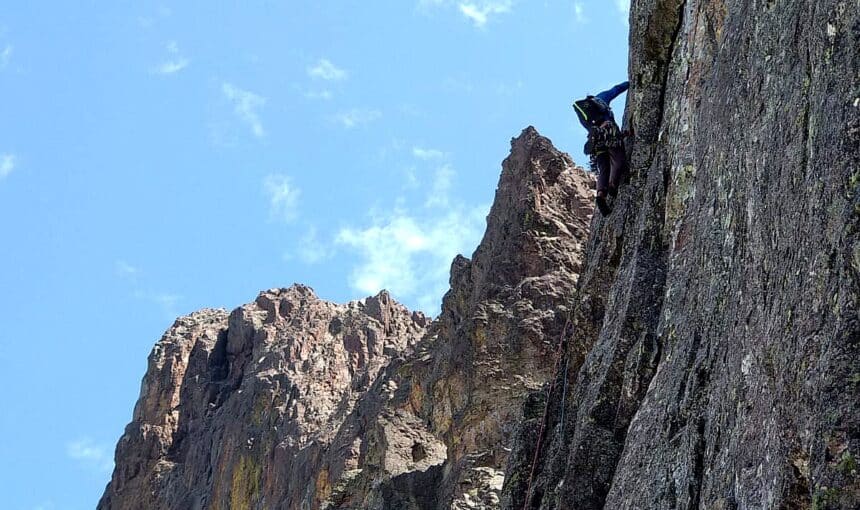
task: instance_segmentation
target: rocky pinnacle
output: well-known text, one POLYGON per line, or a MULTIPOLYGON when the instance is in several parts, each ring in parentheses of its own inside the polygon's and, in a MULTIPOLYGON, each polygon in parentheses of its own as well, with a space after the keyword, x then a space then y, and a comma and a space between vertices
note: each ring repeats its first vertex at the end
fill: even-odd
POLYGON ((552 363, 578 278, 590 222, 593 178, 530 126, 514 141, 504 165, 485 235, 471 260, 458 255, 451 267, 451 289, 444 297, 441 315, 434 322, 397 304, 387 293, 343 305, 324 302, 304 285, 264 291, 254 302, 232 311, 204 310, 179 319, 154 347, 134 415, 117 447, 116 468, 98 508, 103 509, 373 509, 498 508, 505 466, 524 399, 552 376, 552 363))

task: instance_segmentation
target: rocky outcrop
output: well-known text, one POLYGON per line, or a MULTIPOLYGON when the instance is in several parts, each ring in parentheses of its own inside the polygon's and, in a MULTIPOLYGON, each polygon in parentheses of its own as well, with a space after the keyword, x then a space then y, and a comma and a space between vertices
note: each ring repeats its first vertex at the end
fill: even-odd
MULTIPOLYGON (((523 398, 549 380, 579 270, 591 212, 592 178, 531 127, 512 142, 512 153, 504 162, 495 201, 489 215, 486 234, 471 260, 457 256, 451 268, 451 289, 444 298, 440 317, 434 322, 427 337, 419 344, 416 355, 392 366, 379 385, 397 388, 384 398, 371 391, 362 423, 374 423, 372 431, 364 430, 358 436, 383 437, 377 443, 394 444, 397 434, 387 434, 389 430, 414 429, 425 423, 427 433, 444 444, 446 455, 432 481, 421 481, 435 499, 405 502, 402 494, 403 478, 393 478, 401 469, 382 477, 374 469, 353 481, 350 501, 340 508, 496 508, 513 432, 520 417, 523 398), (392 481, 367 495, 359 487, 384 479, 392 481), (387 490, 394 498, 383 497, 387 490)), ((407 448, 395 457, 408 458, 407 448)))
POLYGON ((319 300, 309 288, 300 286, 263 292, 255 302, 233 311, 201 311, 179 320, 154 348, 133 419, 117 448, 117 468, 98 508, 206 509, 375 509, 498 508, 506 462, 524 398, 550 379, 580 268, 590 219, 593 178, 530 127, 512 142, 511 155, 505 160, 485 236, 471 260, 458 255, 451 267, 451 289, 444 298, 440 317, 432 323, 395 303, 385 294, 340 306, 319 300))
MULTIPOLYGON (((385 294, 340 306, 319 300, 308 287, 296 286, 262 292, 255 301, 228 314, 223 310, 204 310, 178 320, 153 349, 134 415, 117 447, 115 473, 98 507, 106 509, 198 509, 299 508, 301 501, 314 502, 320 482, 319 468, 326 462, 327 449, 357 401, 393 357, 407 351, 422 337, 429 321, 419 313, 410 313, 385 294)), ((357 448, 337 452, 345 463, 353 462, 359 453, 357 448)))
POLYGON ((507 470, 503 509, 815 509, 860 507, 860 482, 856 460, 860 452, 860 325, 858 321, 860 173, 860 5, 855 1, 641 0, 632 2, 630 72, 632 85, 625 118, 637 134, 628 146, 633 170, 632 182, 621 190, 612 217, 595 219, 575 305, 573 336, 552 390, 530 397, 507 470), (548 432, 546 445, 537 450, 534 434, 542 425, 548 432))

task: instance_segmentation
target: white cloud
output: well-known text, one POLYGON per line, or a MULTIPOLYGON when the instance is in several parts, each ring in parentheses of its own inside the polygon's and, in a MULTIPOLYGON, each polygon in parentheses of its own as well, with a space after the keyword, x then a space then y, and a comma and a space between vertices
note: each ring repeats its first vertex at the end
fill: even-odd
POLYGON ((344 69, 339 68, 327 59, 322 58, 314 66, 308 67, 307 72, 311 78, 316 78, 328 81, 338 81, 347 78, 347 73, 344 69))
POLYGON ((190 60, 181 55, 176 41, 169 41, 166 45, 167 52, 170 56, 169 59, 163 62, 151 70, 155 74, 168 75, 176 73, 186 68, 190 64, 190 60))
MULTIPOLYGON (((177 308, 177 304, 184 298, 180 295, 164 292, 151 292, 142 290, 138 288, 131 294, 136 298, 150 302, 158 306, 162 311, 165 317, 171 319, 175 318, 180 314, 177 308)), ((137 288, 137 282, 132 277, 132 286, 137 288)))
POLYGON ((304 96, 308 99, 312 99, 314 100, 318 99, 323 100, 328 100, 332 99, 333 95, 331 91, 327 90, 322 90, 318 91, 314 90, 310 90, 305 92, 304 96))
POLYGON ((267 104, 265 98, 249 91, 241 89, 229 83, 225 82, 222 86, 222 91, 224 95, 233 105, 235 114, 244 122, 249 125, 253 133, 257 137, 265 136, 265 132, 258 114, 258 110, 267 104))
POLYGON ((13 154, 3 154, 0 158, 0 180, 6 177, 15 169, 16 163, 16 156, 13 154))
POLYGON ((319 239, 316 227, 311 226, 303 237, 299 240, 298 255, 306 264, 315 264, 323 261, 329 258, 333 255, 333 250, 319 239))
POLYGON ((68 457, 78 462, 85 467, 102 471, 109 471, 113 469, 113 460, 106 447, 95 444, 90 438, 82 438, 77 440, 71 441, 66 444, 66 453, 68 457))
POLYGON ((370 123, 380 118, 383 114, 379 111, 374 109, 367 109, 356 108, 334 115, 333 120, 348 129, 351 129, 358 126, 370 123))
POLYGON ((460 12, 472 21, 476 27, 483 28, 491 15, 506 13, 510 12, 512 2, 509 0, 485 0, 479 4, 468 2, 463 2, 458 5, 460 12))
POLYGON ((467 93, 472 93, 475 89, 475 85, 468 79, 465 80, 453 77, 446 77, 442 83, 442 89, 448 92, 467 93))
POLYGON ((630 0, 616 0, 615 2, 617 9, 623 20, 626 24, 629 20, 630 0))
POLYGON ((386 288, 397 298, 431 313, 437 313, 440 300, 448 286, 448 274, 451 262, 458 253, 470 254, 477 244, 485 226, 486 206, 470 209, 459 207, 441 216, 421 219, 401 209, 395 209, 391 214, 372 218, 372 225, 361 228, 344 228, 337 234, 336 243, 355 249, 361 260, 351 273, 350 284, 356 291, 370 295, 386 288))
POLYGON ((169 60, 162 63, 155 68, 154 68, 153 72, 157 74, 167 75, 176 73, 186 68, 190 62, 187 58, 179 58, 174 60, 169 60))
POLYGON ((133 297, 153 304, 160 308, 165 317, 172 319, 180 315, 177 306, 182 300, 183 296, 167 292, 156 292, 148 290, 144 290, 145 287, 141 281, 142 272, 139 267, 135 266, 124 260, 119 259, 114 262, 114 270, 116 275, 127 283, 133 297))
POLYGON ((168 315, 173 316, 177 315, 177 313, 171 311, 175 309, 177 303, 183 298, 180 296, 175 294, 163 293, 156 293, 151 296, 151 299, 160 305, 165 310, 168 315))
POLYGON ((297 216, 298 199, 300 195, 300 190, 293 185, 291 180, 288 176, 276 174, 272 174, 265 178, 263 184, 265 192, 269 200, 271 218, 278 219, 287 222, 292 222, 297 216))
POLYGON ((115 263, 115 270, 118 275, 124 278, 134 279, 139 273, 139 269, 123 260, 117 260, 115 263))
POLYGON ((513 83, 499 83, 496 87, 496 92, 501 96, 513 96, 523 90, 524 84, 521 79, 513 83))
POLYGON ((441 151, 434 149, 427 149, 419 147, 413 147, 412 152, 413 156, 419 159, 425 160, 440 159, 444 158, 446 154, 441 151))
POLYGON ((452 181, 456 174, 449 165, 445 165, 436 169, 431 189, 425 202, 425 207, 447 207, 449 204, 449 195, 452 181))
POLYGON ((409 167, 404 167, 403 172, 405 179, 405 187, 408 189, 415 189, 419 187, 420 183, 417 175, 416 168, 412 166, 407 166, 409 167))
POLYGON ((589 21, 585 14, 585 10, 584 5, 582 1, 574 1, 574 14, 576 22, 582 24, 586 23, 589 21))
POLYGON ((0 70, 5 69, 11 61, 11 57, 13 52, 13 47, 7 43, 0 54, 0 70))

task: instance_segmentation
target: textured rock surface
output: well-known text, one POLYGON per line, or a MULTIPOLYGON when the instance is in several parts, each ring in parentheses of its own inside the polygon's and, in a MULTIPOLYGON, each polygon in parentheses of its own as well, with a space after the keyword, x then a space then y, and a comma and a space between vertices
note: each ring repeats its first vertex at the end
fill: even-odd
MULTIPOLYGON (((441 439, 447 450, 447 460, 442 464, 435 493, 437 500, 422 508, 456 508, 497 507, 502 468, 506 462, 515 425, 520 420, 522 400, 551 377, 557 344, 568 312, 568 302, 576 285, 590 217, 593 179, 530 127, 512 142, 512 153, 504 162, 495 201, 488 217, 487 231, 471 261, 459 256, 451 266, 451 289, 443 299, 442 312, 419 348, 419 355, 408 361, 402 370, 401 393, 386 405, 398 409, 411 419, 426 423, 429 432, 441 439)), ((389 501, 378 508, 402 508, 389 501)))
POLYGON ((503 491, 503 508, 650 509, 812 509, 860 507, 860 480, 856 460, 860 452, 860 325, 858 321, 860 162, 860 3, 855 0, 633 0, 631 14, 631 88, 626 120, 637 128, 629 149, 635 177, 621 192, 612 217, 595 219, 574 313, 574 334, 555 388, 569 388, 562 404, 559 389, 549 396, 548 444, 538 452, 535 477, 528 483, 535 452, 534 434, 542 422, 546 392, 528 399, 503 491))
POLYGON ((458 255, 451 267, 451 289, 444 298, 441 316, 431 324, 392 301, 386 294, 341 306, 318 300, 308 288, 299 286, 261 293, 256 302, 233 311, 203 311, 179 320, 154 348, 134 417, 117 447, 117 467, 99 507, 103 509, 271 509, 327 508, 376 509, 497 508, 508 454, 524 398, 552 377, 556 349, 580 268, 590 219, 593 179, 531 127, 513 141, 511 155, 505 160, 486 234, 471 260, 458 255))
MULTIPOLYGON (((134 415, 117 447, 115 472, 98 508, 130 509, 155 508, 185 509, 299 508, 299 501, 315 502, 319 472, 327 447, 357 402, 392 356, 405 352, 423 335, 428 321, 423 315, 409 312, 384 293, 361 302, 337 305, 319 300, 308 287, 295 286, 261 293, 255 302, 228 314, 222 310, 204 310, 178 320, 153 349, 134 415)), ((338 452, 346 463, 354 460, 359 451, 349 450, 338 452)))
POLYGON ((628 146, 633 175, 616 200, 614 214, 590 221, 589 178, 530 127, 512 142, 484 239, 472 259, 456 258, 441 316, 431 324, 392 302, 386 294, 342 306, 321 302, 304 286, 269 292, 233 313, 205 310, 179 320, 154 349, 133 420, 117 448, 117 468, 99 508, 364 509, 504 508, 509 509, 849 509, 859 508, 860 402, 860 233, 860 2, 856 0, 633 0, 631 9, 630 90, 625 120, 637 133, 628 146), (568 317, 571 325, 562 357, 555 357, 568 317))

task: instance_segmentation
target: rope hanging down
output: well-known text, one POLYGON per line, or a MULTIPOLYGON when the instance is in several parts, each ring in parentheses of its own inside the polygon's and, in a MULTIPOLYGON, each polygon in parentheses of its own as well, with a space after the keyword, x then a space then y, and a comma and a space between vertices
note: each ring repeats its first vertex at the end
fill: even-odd
MULTIPOLYGON (((527 510, 531 495, 535 472, 541 448, 547 422, 548 414, 552 393, 555 387, 556 382, 556 378, 554 377, 547 392, 546 401, 532 463, 530 471, 528 484, 523 506, 523 510, 527 510)), ((566 352, 567 338, 567 334, 570 323, 570 312, 568 312, 567 318, 556 350, 553 374, 557 374, 559 369, 562 354, 566 352)), ((562 411, 562 427, 564 427, 564 413, 567 385, 567 379, 568 359, 565 355, 565 364, 563 378, 562 411)))

